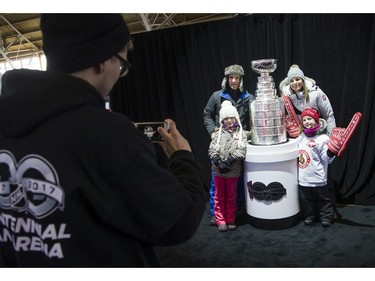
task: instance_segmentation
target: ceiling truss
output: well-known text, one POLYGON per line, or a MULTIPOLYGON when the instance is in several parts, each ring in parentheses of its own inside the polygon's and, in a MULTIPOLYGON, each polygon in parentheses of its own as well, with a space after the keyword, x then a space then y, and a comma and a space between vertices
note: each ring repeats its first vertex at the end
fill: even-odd
MULTIPOLYGON (((42 54, 42 35, 39 27, 40 19, 40 14, 0 14, 0 62, 6 60, 13 68, 12 61, 25 57, 29 57, 42 54)), ((122 14, 129 27, 131 34, 145 32, 184 25, 200 23, 210 21, 226 19, 237 16, 233 14, 193 14, 171 13, 141 13, 139 14, 122 14)))

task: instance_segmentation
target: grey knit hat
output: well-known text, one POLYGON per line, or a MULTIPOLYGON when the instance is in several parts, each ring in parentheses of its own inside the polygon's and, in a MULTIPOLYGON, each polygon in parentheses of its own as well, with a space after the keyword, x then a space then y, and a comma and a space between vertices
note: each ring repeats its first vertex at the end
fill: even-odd
POLYGON ((240 89, 241 93, 243 90, 243 80, 242 78, 245 74, 243 69, 242 66, 234 64, 235 65, 231 65, 225 68, 224 73, 225 76, 222 81, 222 89, 225 89, 227 81, 227 77, 230 75, 237 75, 241 76, 240 89))
POLYGON ((305 78, 304 74, 301 69, 300 69, 298 65, 295 64, 290 67, 290 68, 287 75, 288 77, 288 81, 290 84, 290 81, 294 78, 298 77, 302 79, 303 80, 305 80, 305 78))

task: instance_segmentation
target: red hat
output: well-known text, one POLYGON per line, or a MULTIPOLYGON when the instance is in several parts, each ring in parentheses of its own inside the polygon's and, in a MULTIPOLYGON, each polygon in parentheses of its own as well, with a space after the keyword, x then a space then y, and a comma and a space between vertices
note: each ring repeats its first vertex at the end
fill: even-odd
POLYGON ((309 116, 313 118, 318 124, 319 122, 319 114, 317 110, 313 108, 308 108, 304 109, 301 115, 301 117, 302 121, 304 116, 309 116))

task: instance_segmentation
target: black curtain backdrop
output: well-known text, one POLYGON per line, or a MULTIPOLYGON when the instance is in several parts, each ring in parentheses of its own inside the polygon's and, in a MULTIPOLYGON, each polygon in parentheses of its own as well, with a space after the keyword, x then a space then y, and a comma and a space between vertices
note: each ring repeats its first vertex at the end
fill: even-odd
POLYGON ((160 121, 168 117, 175 120, 180 131, 189 141, 200 164, 207 184, 211 181, 210 163, 207 152, 210 139, 203 123, 203 109, 212 93, 220 89, 225 67, 232 64, 241 64, 245 70, 244 85, 249 92, 255 93, 258 74, 251 70, 251 60, 270 58, 278 59, 277 69, 272 75, 277 86, 286 76, 289 67, 293 64, 298 64, 306 76, 313 78, 330 99, 335 113, 336 122, 339 127, 346 127, 355 112, 360 111, 363 115, 362 122, 350 142, 346 151, 330 165, 330 174, 339 196, 356 204, 375 205, 375 134, 374 129, 375 115, 374 90, 375 66, 375 14, 254 14, 239 16, 232 19, 160 30, 134 35, 134 51, 129 55, 133 68, 128 76, 119 80, 111 93, 110 102, 112 110, 127 115, 132 121, 160 121))

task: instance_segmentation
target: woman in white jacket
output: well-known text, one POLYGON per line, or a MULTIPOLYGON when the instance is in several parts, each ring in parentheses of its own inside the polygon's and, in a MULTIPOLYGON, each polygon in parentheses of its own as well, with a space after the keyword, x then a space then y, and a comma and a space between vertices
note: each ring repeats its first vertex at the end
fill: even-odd
POLYGON ((325 93, 317 86, 315 81, 311 78, 304 76, 303 71, 295 64, 290 67, 287 76, 280 84, 279 87, 281 95, 289 98, 292 103, 295 112, 300 120, 301 120, 300 116, 303 110, 308 107, 317 109, 320 113, 320 117, 327 121, 327 135, 330 135, 332 129, 336 127, 336 123, 333 109, 329 100, 325 93))

